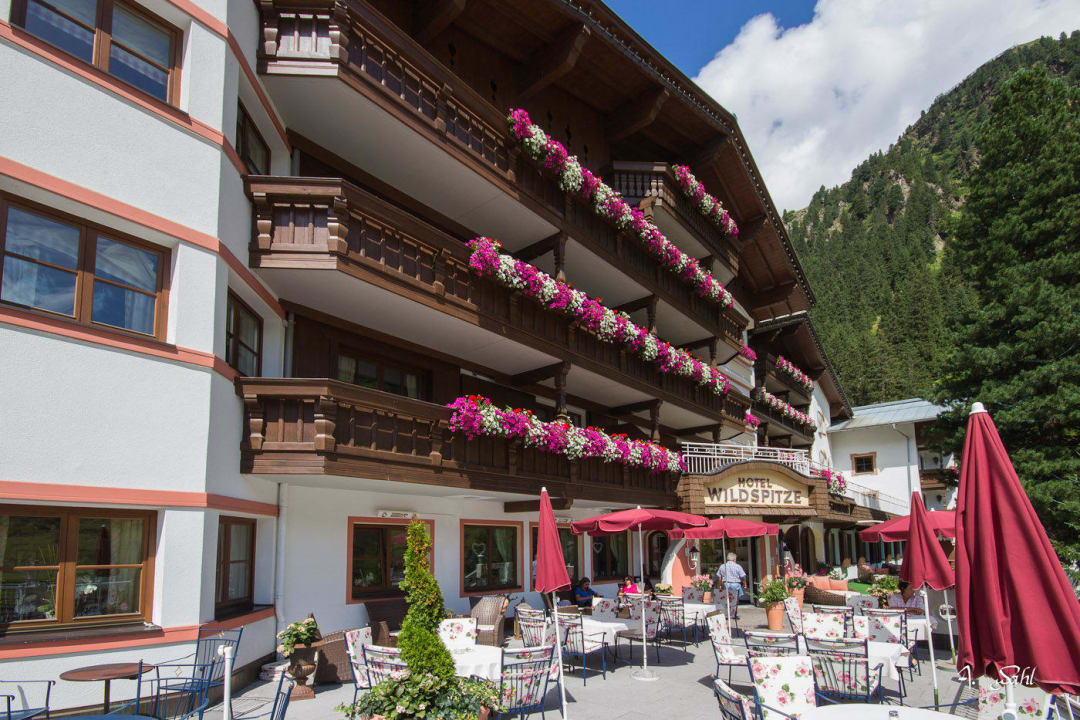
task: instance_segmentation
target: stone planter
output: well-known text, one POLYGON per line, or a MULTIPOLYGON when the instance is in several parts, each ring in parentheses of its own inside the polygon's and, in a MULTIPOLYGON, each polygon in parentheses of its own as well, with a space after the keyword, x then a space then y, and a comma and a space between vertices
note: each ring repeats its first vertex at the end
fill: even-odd
POLYGON ((316 671, 316 660, 317 648, 312 644, 297 644, 290 655, 289 660, 288 674, 294 679, 295 683, 290 695, 290 700, 298 700, 313 699, 315 695, 314 689, 306 684, 308 679, 316 671))
POLYGON ((769 631, 779 631, 783 630, 783 625, 785 614, 785 607, 783 602, 776 602, 768 605, 765 607, 769 631))

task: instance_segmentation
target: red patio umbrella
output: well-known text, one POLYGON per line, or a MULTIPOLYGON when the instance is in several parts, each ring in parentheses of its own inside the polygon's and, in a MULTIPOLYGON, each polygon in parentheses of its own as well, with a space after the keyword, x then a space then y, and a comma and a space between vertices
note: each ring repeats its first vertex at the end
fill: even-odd
MULTIPOLYGON (((656 530, 671 530, 675 528, 688 528, 704 526, 706 521, 705 517, 679 512, 639 507, 633 509, 623 510, 592 517, 572 524, 572 530, 574 534, 607 535, 634 530, 638 531, 639 576, 644 582, 642 532, 656 530)), ((642 653, 643 663, 641 671, 634 673, 634 677, 641 680, 655 680, 659 677, 647 669, 646 627, 644 607, 645 595, 642 591, 641 596, 642 610, 641 614, 642 628, 642 653)))
MULTIPOLYGON (((722 553, 726 559, 726 538, 738 538, 757 537, 765 535, 779 533, 778 525, 737 518, 719 518, 709 520, 705 526, 687 529, 673 529, 667 533, 673 539, 722 539, 722 553)), ((725 590, 726 614, 730 624, 730 598, 725 590)))
MULTIPOLYGON (((910 527, 910 515, 894 518, 861 530, 859 536, 864 542, 883 542, 907 541, 910 527)), ((956 538, 956 515, 954 511, 926 511, 928 527, 945 538, 956 538)))
POLYGON ((539 593, 552 593, 552 607, 555 608, 554 616, 556 640, 560 677, 560 687, 563 719, 566 718, 565 684, 561 679, 562 665, 561 644, 558 623, 558 601, 555 593, 559 590, 570 588, 570 582, 558 530, 549 496, 546 487, 541 489, 537 540, 536 569, 533 589, 539 593))
POLYGON ((911 501, 910 527, 903 564, 901 568, 900 579, 921 590, 924 602, 924 611, 927 615, 928 643, 936 709, 940 703, 932 636, 929 637, 929 617, 930 608, 926 585, 940 591, 954 584, 954 574, 935 534, 935 530, 931 527, 921 494, 913 491, 911 501))
POLYGON ((1017 672, 1048 692, 1080 694, 1080 604, 1010 461, 992 421, 981 403, 975 403, 970 415, 960 473, 957 512, 956 584, 959 637, 958 671, 974 677, 986 675, 996 680, 1006 679, 1006 708, 1016 713, 1013 687, 1017 672))

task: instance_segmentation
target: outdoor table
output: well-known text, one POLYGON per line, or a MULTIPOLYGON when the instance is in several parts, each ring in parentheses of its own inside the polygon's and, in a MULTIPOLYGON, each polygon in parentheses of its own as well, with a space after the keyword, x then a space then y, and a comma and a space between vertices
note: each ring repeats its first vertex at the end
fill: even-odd
POLYGON ((614 645, 616 632, 626 630, 635 630, 640 633, 641 626, 640 620, 636 621, 628 619, 598 619, 590 617, 582 617, 582 631, 586 637, 602 633, 604 641, 609 645, 614 645))
MULTIPOLYGON (((111 681, 117 679, 137 679, 140 674, 140 662, 132 663, 114 663, 89 666, 66 671, 60 674, 59 678, 66 681, 85 682, 104 681, 104 698, 103 707, 104 713, 108 714, 110 709, 110 691, 111 681)), ((141 673, 155 669, 153 665, 141 664, 141 673)))
POLYGON ((942 720, 946 718, 956 720, 956 716, 946 713, 923 709, 892 705, 857 703, 831 704, 826 703, 804 711, 799 716, 800 720, 942 720), (897 716, 891 716, 889 712, 896 712, 897 716))
POLYGON ((909 631, 914 630, 918 630, 918 640, 924 641, 929 639, 931 631, 936 628, 937 622, 933 616, 921 616, 909 614, 907 618, 907 624, 909 631))
POLYGON ((907 652, 901 644, 875 641, 868 641, 867 646, 869 663, 872 668, 878 664, 884 664, 885 674, 894 681, 900 677, 897 665, 901 658, 907 652))
POLYGON ((450 650, 455 663, 455 674, 460 677, 470 677, 474 676, 489 680, 498 681, 501 673, 502 661, 502 648, 498 647, 482 645, 474 645, 450 650))
MULTIPOLYGON (((725 612, 726 608, 723 604, 719 605, 710 603, 684 602, 683 605, 685 614, 688 618, 697 615, 699 620, 704 620, 705 617, 717 611, 725 612)), ((731 609, 734 615, 736 611, 734 604, 731 609)))

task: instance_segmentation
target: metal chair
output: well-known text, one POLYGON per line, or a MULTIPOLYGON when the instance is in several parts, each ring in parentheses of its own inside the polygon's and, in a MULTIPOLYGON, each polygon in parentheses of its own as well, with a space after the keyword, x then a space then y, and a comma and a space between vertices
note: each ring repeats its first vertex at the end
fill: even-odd
POLYGON ((870 659, 845 652, 811 652, 815 689, 817 697, 834 703, 849 699, 870 704, 872 695, 877 694, 878 702, 884 702, 883 689, 881 678, 882 664, 870 667, 870 659))
POLYGON ((659 599, 661 616, 661 626, 667 634, 669 640, 672 640, 672 630, 681 630, 684 649, 687 644, 687 630, 692 628, 694 637, 695 646, 698 646, 698 636, 697 631, 698 623, 695 615, 692 622, 688 623, 685 610, 684 602, 681 598, 659 599))
POLYGON ((802 654, 778 657, 752 657, 747 661, 754 691, 755 702, 760 720, 776 720, 780 718, 796 718, 807 710, 817 706, 811 658, 802 654))
POLYGON ((707 616, 706 620, 717 666, 714 676, 718 677, 721 666, 729 666, 729 682, 730 684, 734 666, 746 666, 747 656, 738 652, 732 641, 730 630, 726 616, 722 613, 716 612, 707 616))
MULTIPOLYGON (((160 720, 185 720, 196 717, 201 719, 209 703, 209 690, 213 683, 213 678, 223 661, 219 656, 215 661, 204 663, 178 664, 156 664, 152 673, 143 671, 143 664, 140 660, 139 674, 136 681, 136 697, 132 704, 135 714, 160 720)), ((110 715, 118 713, 115 709, 110 715)))
POLYGON ((811 607, 814 613, 826 615, 839 615, 843 616, 844 634, 845 637, 849 633, 852 626, 852 620, 855 614, 855 608, 850 606, 837 606, 813 604, 811 607))
POLYGON ((408 666, 401 658, 401 652, 399 648, 370 645, 362 647, 364 664, 368 669, 369 687, 374 687, 384 681, 396 681, 408 676, 408 666))
MULTIPOLYGON (((200 628, 197 635, 194 663, 199 665, 212 663, 216 660, 222 660, 220 649, 226 646, 233 646, 235 659, 243 631, 243 627, 235 629, 224 630, 220 629, 200 628)), ((210 679, 211 687, 217 687, 223 685, 225 667, 221 661, 214 669, 214 676, 210 679)))
POLYGON ((367 627, 345 631, 344 638, 354 686, 354 695, 353 704, 355 704, 360 692, 370 689, 370 681, 367 668, 363 661, 363 646, 372 644, 372 629, 367 627))
POLYGON ((539 710, 544 718, 543 707, 549 684, 556 673, 552 673, 554 662, 554 646, 536 647, 504 650, 499 682, 499 697, 507 709, 496 716, 500 718, 517 715, 523 719, 527 713, 539 710))
POLYGON ((274 702, 268 720, 284 720, 289 703, 291 692, 295 683, 291 680, 288 681, 286 687, 286 674, 282 672, 275 695, 274 702))
POLYGON ((50 708, 51 687, 57 683, 53 680, 0 680, 0 685, 7 686, 14 686, 18 693, 18 697, 22 699, 24 707, 19 709, 12 706, 16 699, 16 694, 0 694, 1 697, 6 699, 6 716, 0 720, 28 720, 42 714, 48 720, 50 708), (43 702, 40 706, 28 705, 25 690, 21 687, 28 684, 44 684, 44 697, 43 702))
MULTIPOLYGON (((660 663, 660 646, 659 637, 661 629, 661 607, 659 601, 645 601, 644 605, 645 619, 645 641, 653 641, 656 657, 656 662, 660 663)), ((619 639, 628 639, 630 650, 630 662, 633 663, 633 648, 634 642, 641 639, 642 603, 639 601, 630 607, 630 629, 620 630, 615 633, 615 656, 618 657, 619 639)))
POLYGON ((761 631, 744 631, 744 639, 747 649, 747 654, 750 658, 767 657, 790 656, 799 654, 799 648, 798 635, 791 633, 761 631))
POLYGON ((564 615, 559 620, 560 624, 565 624, 567 630, 563 640, 563 655, 564 659, 580 658, 582 663, 583 677, 583 685, 587 683, 587 657, 599 651, 602 663, 602 676, 606 680, 606 653, 607 645, 602 633, 586 635, 583 628, 583 618, 579 615, 564 615), (595 639, 598 634, 601 639, 595 639))
POLYGON ((754 715, 749 698, 735 691, 717 677, 713 684, 714 693, 717 698, 723 720, 754 720, 754 715))
POLYGON ((522 617, 518 618, 518 625, 524 647, 536 647, 545 644, 545 632, 546 628, 549 623, 542 615, 539 619, 522 617))
POLYGON ((840 654, 855 657, 868 658, 868 644, 866 639, 843 638, 839 639, 826 639, 804 638, 808 652, 812 656, 816 654, 840 654))

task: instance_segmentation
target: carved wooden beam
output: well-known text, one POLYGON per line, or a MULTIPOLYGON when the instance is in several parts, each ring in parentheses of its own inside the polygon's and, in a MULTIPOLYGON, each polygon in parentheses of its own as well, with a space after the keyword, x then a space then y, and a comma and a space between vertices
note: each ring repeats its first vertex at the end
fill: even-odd
POLYGON ((757 243, 760 233, 766 228, 767 218, 763 215, 758 215, 754 217, 738 223, 739 233, 738 238, 730 240, 737 250, 757 243))
POLYGON ((513 257, 522 261, 529 262, 549 252, 556 251, 560 245, 565 245, 566 240, 566 236, 564 232, 559 232, 529 245, 515 252, 511 253, 513 257))
POLYGON ((668 88, 657 88, 647 92, 638 98, 623 104, 608 116, 606 123, 606 134, 610 143, 615 143, 628 137, 642 130, 652 124, 658 116, 665 102, 670 95, 668 88))
POLYGON ((696 149, 692 152, 687 154, 685 159, 688 166, 695 169, 705 166, 714 161, 717 155, 730 141, 730 136, 721 134, 696 149))
POLYGON ((511 384, 515 386, 520 386, 535 383, 550 378, 556 378, 562 374, 564 378, 570 367, 570 363, 564 361, 514 375, 510 379, 511 384))
MULTIPOLYGON (((504 502, 504 513, 512 513, 538 512, 540 500, 531 500, 529 501, 512 501, 504 502)), ((565 497, 550 497, 551 505, 554 510, 568 510, 572 508, 573 504, 573 498, 565 497)))
POLYGON ((613 309, 618 312, 622 312, 631 313, 643 309, 647 309, 651 306, 655 306, 658 299, 656 295, 650 295, 621 304, 613 309))
POLYGON ((723 427, 723 423, 713 423, 704 425, 678 429, 675 434, 680 437, 702 434, 707 432, 710 433, 723 427))
POLYGON ((793 282, 789 282, 777 286, 764 291, 748 294, 742 303, 749 309, 755 309, 772 305, 784 301, 794 292, 797 287, 797 283, 793 282))
POLYGON ((425 45, 432 41, 436 36, 450 25, 465 9, 468 0, 427 0, 420 5, 417 12, 414 36, 419 43, 425 45))
POLYGON ((628 404, 611 408, 609 412, 614 417, 626 416, 644 410, 658 410, 663 401, 659 399, 651 399, 647 400, 628 404))
POLYGON ((557 81, 571 71, 577 62, 592 31, 584 24, 573 23, 560 31, 554 42, 534 53, 523 65, 518 75, 517 85, 519 102, 526 100, 557 81))

